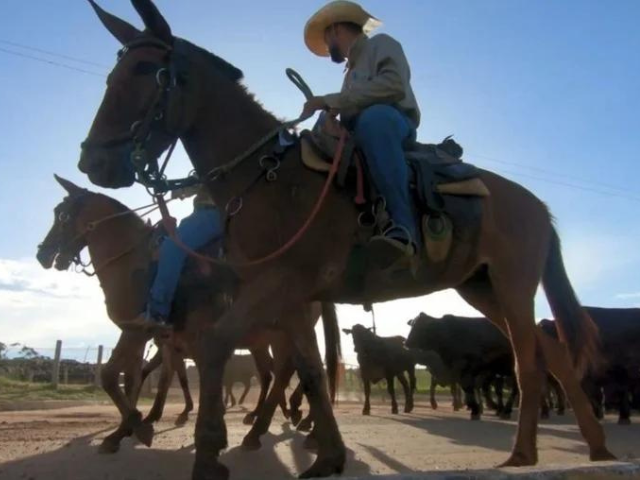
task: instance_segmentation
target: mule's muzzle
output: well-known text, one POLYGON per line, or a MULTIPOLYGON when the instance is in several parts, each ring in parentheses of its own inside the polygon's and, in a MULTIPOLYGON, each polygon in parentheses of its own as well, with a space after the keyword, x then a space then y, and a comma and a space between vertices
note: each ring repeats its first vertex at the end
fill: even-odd
POLYGON ((131 144, 124 144, 120 146, 109 148, 87 148, 83 147, 78 166, 79 170, 87 175, 92 183, 103 188, 121 188, 131 186, 135 180, 135 172, 130 160, 131 144))
POLYGON ((43 245, 39 245, 36 257, 41 266, 46 269, 50 269, 52 266, 57 254, 57 249, 53 247, 43 245))

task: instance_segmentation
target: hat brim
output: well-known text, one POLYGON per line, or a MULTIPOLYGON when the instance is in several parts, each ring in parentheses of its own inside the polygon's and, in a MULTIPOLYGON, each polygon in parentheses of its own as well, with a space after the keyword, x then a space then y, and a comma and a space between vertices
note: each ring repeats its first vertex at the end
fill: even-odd
POLYGON ((358 5, 351 2, 334 2, 327 5, 314 14, 305 25, 304 34, 305 43, 311 52, 319 56, 325 57, 329 56, 328 48, 325 42, 325 32, 327 28, 333 24, 343 22, 349 22, 362 26, 364 34, 368 34, 382 25, 382 22, 367 12, 358 5))

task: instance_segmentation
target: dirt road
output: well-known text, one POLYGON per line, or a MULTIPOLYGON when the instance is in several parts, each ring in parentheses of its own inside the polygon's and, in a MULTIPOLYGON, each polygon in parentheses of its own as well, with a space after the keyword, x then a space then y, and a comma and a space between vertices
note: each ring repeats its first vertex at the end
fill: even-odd
MULTIPOLYGON (((99 455, 96 448, 102 438, 115 427, 117 421, 114 406, 94 406, 42 411, 0 413, 0 480, 133 480, 188 479, 193 457, 193 420, 181 429, 172 425, 180 405, 168 406, 165 419, 156 426, 156 436, 152 448, 147 448, 128 439, 124 441, 120 452, 114 455, 99 455)), ((464 412, 455 413, 445 406, 435 412, 427 408, 417 408, 413 414, 389 415, 387 405, 374 405, 371 417, 361 417, 359 404, 344 404, 336 408, 339 424, 349 453, 345 477, 362 477, 385 474, 466 470, 465 478, 474 470, 491 468, 506 459, 515 431, 515 421, 500 421, 488 415, 480 422, 471 422, 464 412)), ((248 428, 240 423, 244 411, 236 408, 228 413, 230 447, 221 458, 232 469, 232 480, 291 478, 311 464, 314 456, 302 448, 303 435, 295 431, 283 417, 277 416, 259 451, 247 452, 238 447, 248 428)), ((587 463, 587 452, 571 415, 564 417, 555 417, 540 424, 540 465, 546 468, 553 465, 578 465, 587 463)), ((618 426, 612 417, 604 420, 611 450, 623 460, 640 458, 640 425, 618 426)))

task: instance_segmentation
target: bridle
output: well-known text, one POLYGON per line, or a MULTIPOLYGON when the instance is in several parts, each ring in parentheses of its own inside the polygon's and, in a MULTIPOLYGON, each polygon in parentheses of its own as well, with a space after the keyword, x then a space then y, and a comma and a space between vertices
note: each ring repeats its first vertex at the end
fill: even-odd
POLYGON ((135 172, 137 181, 157 193, 192 186, 199 182, 194 173, 184 179, 168 180, 164 175, 164 171, 181 133, 169 127, 169 117, 177 112, 170 112, 172 97, 177 95, 185 76, 184 57, 181 53, 183 41, 177 38, 174 39, 174 45, 170 45, 158 39, 150 37, 142 37, 125 45, 118 53, 118 63, 130 51, 143 47, 159 49, 165 53, 165 62, 155 70, 155 80, 156 88, 151 105, 143 116, 131 124, 128 130, 109 139, 102 141, 86 140, 81 143, 81 150, 108 149, 129 146, 129 160, 135 172), (162 167, 158 167, 156 160, 149 152, 154 133, 156 137, 162 136, 171 138, 169 149, 162 167))
MULTIPOLYGON (((99 265, 94 265, 92 261, 84 262, 81 257, 81 252, 87 243, 86 236, 88 233, 95 232, 100 225, 115 219, 134 214, 143 210, 147 210, 137 216, 142 217, 146 216, 160 208, 158 204, 152 203, 135 209, 122 211, 107 215, 97 220, 89 222, 76 234, 70 239, 63 242, 57 242, 56 245, 52 245, 45 241, 38 246, 38 248, 55 247, 60 254, 76 250, 76 252, 69 255, 71 262, 74 266, 75 273, 83 273, 88 276, 93 277, 101 270, 107 266, 135 251, 143 242, 146 242, 153 229, 149 228, 148 232, 139 242, 135 242, 131 245, 120 252, 110 257, 99 265), (93 272, 87 269, 93 266, 93 272), (83 240, 81 244, 78 240, 83 240)), ((77 212, 63 211, 58 214, 57 221, 61 223, 61 229, 76 217, 77 212)), ((86 192, 73 197, 74 202, 69 208, 69 210, 75 210, 80 201, 89 193, 86 192)))

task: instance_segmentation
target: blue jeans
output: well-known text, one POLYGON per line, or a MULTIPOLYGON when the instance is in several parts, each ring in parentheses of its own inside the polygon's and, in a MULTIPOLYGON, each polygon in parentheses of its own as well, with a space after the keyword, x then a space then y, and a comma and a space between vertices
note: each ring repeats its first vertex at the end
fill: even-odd
MULTIPOLYGON (((147 307, 148 313, 152 316, 168 317, 171 311, 171 307, 180 276, 188 254, 175 244, 170 238, 166 238, 161 245, 159 257, 157 273, 151 288, 147 307)), ((177 234, 184 244, 193 249, 198 249, 210 242, 222 238, 223 232, 221 215, 217 208, 196 208, 193 213, 182 220, 177 229, 177 234)))
MULTIPOLYGON (((380 195, 385 198, 388 212, 395 225, 404 227, 411 236, 410 240, 416 243, 418 238, 415 218, 413 213, 409 195, 409 171, 404 155, 403 142, 415 134, 415 128, 410 120, 395 108, 387 105, 374 105, 361 112, 355 121, 354 138, 357 145, 364 153, 371 178, 380 195)), ((406 234, 399 229, 390 232, 391 236, 405 238, 406 234)))

